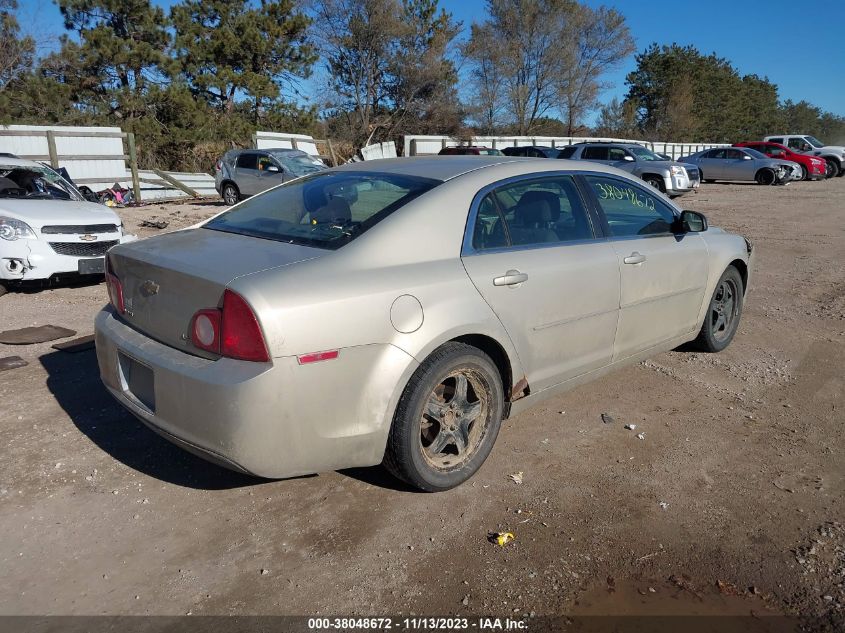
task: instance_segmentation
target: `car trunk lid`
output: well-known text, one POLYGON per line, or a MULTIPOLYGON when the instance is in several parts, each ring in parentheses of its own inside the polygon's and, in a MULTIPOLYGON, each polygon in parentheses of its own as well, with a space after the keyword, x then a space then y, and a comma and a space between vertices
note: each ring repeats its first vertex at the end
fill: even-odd
POLYGON ((191 318, 200 309, 219 307, 225 287, 238 277, 318 257, 328 252, 320 249, 200 228, 166 234, 113 248, 109 254, 111 271, 121 282, 126 310, 124 317, 134 328, 163 343, 204 357, 214 357, 210 353, 194 348, 190 341, 189 330, 191 318))

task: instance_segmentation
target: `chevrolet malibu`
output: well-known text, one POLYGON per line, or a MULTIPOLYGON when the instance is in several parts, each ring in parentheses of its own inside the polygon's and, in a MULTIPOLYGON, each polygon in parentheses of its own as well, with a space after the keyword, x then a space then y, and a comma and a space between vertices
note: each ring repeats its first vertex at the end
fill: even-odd
POLYGON ((273 478, 383 463, 395 476, 425 491, 443 491, 470 479, 491 452, 502 421, 548 397, 613 370, 691 341, 700 349, 716 353, 730 344, 739 324, 751 266, 752 244, 743 238, 709 226, 701 213, 682 211, 655 189, 615 168, 585 162, 456 156, 407 158, 351 164, 293 180, 239 204, 197 227, 112 248, 106 261, 110 302, 96 318, 96 345, 102 381, 119 402, 153 430, 190 451, 235 470, 273 478))

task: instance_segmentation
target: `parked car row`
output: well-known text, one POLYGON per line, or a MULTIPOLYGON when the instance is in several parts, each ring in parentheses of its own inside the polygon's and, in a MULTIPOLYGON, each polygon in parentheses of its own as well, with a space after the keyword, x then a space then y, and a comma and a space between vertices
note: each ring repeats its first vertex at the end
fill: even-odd
POLYGON ((442 148, 439 155, 502 155, 523 157, 582 160, 613 166, 639 177, 670 197, 676 197, 694 190, 703 182, 728 181, 749 181, 764 185, 784 184, 798 180, 819 180, 827 177, 842 176, 845 171, 845 148, 838 146, 827 146, 817 139, 808 135, 767 136, 763 141, 749 141, 736 143, 731 147, 722 147, 703 150, 675 160, 664 154, 658 154, 637 143, 608 142, 604 141, 582 142, 559 148, 534 145, 530 146, 508 147, 501 150, 478 146, 458 146, 442 148))

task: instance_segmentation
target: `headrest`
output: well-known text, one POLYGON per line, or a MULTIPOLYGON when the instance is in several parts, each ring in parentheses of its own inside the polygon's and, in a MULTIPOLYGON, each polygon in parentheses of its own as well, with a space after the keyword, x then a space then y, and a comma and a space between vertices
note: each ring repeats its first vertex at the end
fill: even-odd
POLYGON ((547 203, 551 216, 548 221, 556 222, 559 218, 561 213, 559 196, 554 193, 549 191, 530 190, 524 193, 521 197, 518 203, 519 207, 540 201, 543 201, 547 203))
POLYGON ((552 218, 552 214, 549 203, 545 200, 539 200, 525 204, 523 204, 521 199, 516 211, 516 215, 523 226, 525 226, 550 222, 552 218))
POLYGON ((343 197, 332 197, 326 205, 316 210, 311 217, 313 221, 319 224, 326 223, 338 222, 342 223, 351 220, 351 209, 349 204, 343 197))

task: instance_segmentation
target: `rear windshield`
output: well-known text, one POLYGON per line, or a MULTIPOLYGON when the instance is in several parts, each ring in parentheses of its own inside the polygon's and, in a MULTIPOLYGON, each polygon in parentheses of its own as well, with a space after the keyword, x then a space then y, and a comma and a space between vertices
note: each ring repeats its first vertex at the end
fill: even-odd
POLYGON ((401 207, 441 183, 441 181, 411 176, 372 172, 320 172, 292 181, 249 199, 206 223, 203 228, 334 250, 351 241, 401 207))

